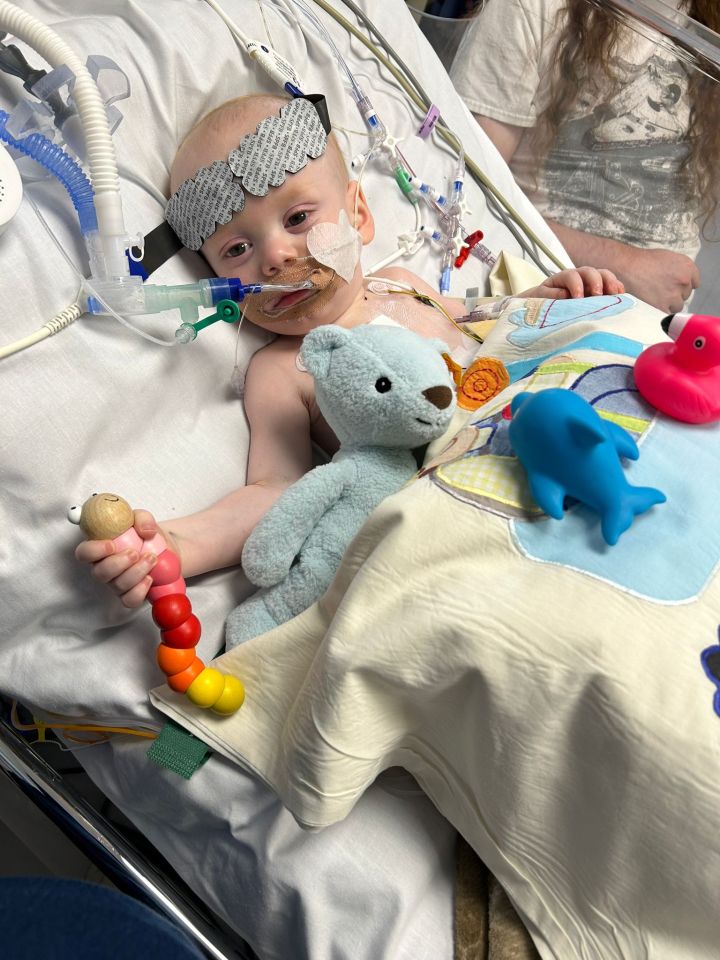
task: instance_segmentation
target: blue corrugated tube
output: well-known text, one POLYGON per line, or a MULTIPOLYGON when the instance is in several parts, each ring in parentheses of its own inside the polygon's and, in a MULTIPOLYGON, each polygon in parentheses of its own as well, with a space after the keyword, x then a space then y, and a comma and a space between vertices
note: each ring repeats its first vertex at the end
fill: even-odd
POLYGON ((54 174, 64 186, 68 192, 79 217, 81 231, 84 235, 98 228, 97 217, 93 197, 93 189, 91 183, 78 163, 60 147, 38 132, 33 133, 21 139, 16 139, 5 129, 10 114, 0 109, 0 139, 15 149, 30 157, 54 174))

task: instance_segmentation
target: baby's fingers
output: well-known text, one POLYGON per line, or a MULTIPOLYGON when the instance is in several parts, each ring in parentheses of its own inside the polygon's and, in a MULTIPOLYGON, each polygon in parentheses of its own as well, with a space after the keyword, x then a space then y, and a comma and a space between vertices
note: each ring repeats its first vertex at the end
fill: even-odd
POLYGON ((121 596, 121 601, 124 606, 129 609, 135 609, 141 606, 146 600, 148 591, 152 586, 152 580, 150 576, 145 576, 140 582, 121 596))
MULTIPOLYGON (((93 575, 102 582, 108 583, 116 593, 120 594, 125 602, 124 596, 132 591, 147 578, 149 579, 149 572, 157 561, 157 557, 151 553, 140 554, 131 550, 117 557, 109 558, 93 568, 93 575), (125 560, 124 564, 118 563, 116 568, 112 561, 118 561, 125 560), (104 568, 98 571, 99 566, 104 568), (109 575, 109 579, 104 579, 109 575)), ((148 585, 143 596, 147 593, 148 585)))
POLYGON ((79 562, 88 563, 95 563, 115 554, 115 546, 112 540, 84 540, 78 544, 75 550, 75 557, 79 562))
POLYGON ((599 272, 602 278, 604 292, 609 295, 616 294, 621 294, 625 292, 625 288, 624 284, 612 271, 605 269, 600 269, 599 272))
MULTIPOLYGON (((602 271, 588 266, 577 269, 582 281, 585 296, 598 296, 603 294, 603 289, 604 283, 602 271)), ((582 291, 579 295, 583 295, 582 291)))

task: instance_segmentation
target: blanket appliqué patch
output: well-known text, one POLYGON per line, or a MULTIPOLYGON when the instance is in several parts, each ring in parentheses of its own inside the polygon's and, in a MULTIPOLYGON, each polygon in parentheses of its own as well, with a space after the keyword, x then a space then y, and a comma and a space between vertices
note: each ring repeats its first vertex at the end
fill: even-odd
MULTIPOLYGON (((507 396, 495 395, 496 403, 485 403, 478 419, 471 419, 442 452, 425 466, 423 473, 431 475, 433 482, 454 497, 508 518, 534 519, 544 515, 532 498, 525 471, 514 456, 508 437, 507 396)), ((651 422, 652 413, 635 389, 631 366, 623 363, 610 363, 598 366, 569 354, 560 354, 540 365, 536 371, 522 382, 524 389, 544 389, 548 387, 563 387, 574 390, 595 406, 599 414, 618 423, 639 438, 651 422)))
POLYGON ((703 668, 708 678, 715 686, 715 692, 713 698, 713 709, 720 717, 720 645, 716 644, 705 649, 701 655, 701 660, 703 668))
POLYGON ((526 304, 509 314, 508 321, 517 328, 507 334, 508 341, 517 346, 527 347, 560 328, 583 321, 599 321, 621 314, 635 305, 634 299, 624 294, 565 300, 529 300, 526 304))

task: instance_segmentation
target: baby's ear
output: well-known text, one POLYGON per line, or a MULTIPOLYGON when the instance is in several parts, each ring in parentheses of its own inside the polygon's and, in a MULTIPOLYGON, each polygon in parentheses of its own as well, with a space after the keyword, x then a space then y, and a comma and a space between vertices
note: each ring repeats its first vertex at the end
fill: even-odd
POLYGON ((312 374, 315 379, 325 379, 328 375, 333 351, 347 344, 351 336, 350 331, 344 328, 332 325, 323 325, 313 330, 305 336, 299 355, 300 362, 308 372, 312 374))

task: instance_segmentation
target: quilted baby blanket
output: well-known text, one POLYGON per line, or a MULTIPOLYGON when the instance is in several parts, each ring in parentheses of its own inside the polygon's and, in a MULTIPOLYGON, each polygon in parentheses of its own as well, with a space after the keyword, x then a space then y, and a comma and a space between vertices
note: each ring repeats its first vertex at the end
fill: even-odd
POLYGON ((421 474, 373 513, 351 546, 328 593, 304 614, 218 658, 218 668, 243 678, 248 700, 236 715, 226 719, 199 710, 164 686, 153 692, 154 704, 214 748, 266 781, 305 828, 324 828, 344 817, 382 769, 400 765, 412 773, 443 814, 459 829, 511 896, 544 958, 595 960, 716 960, 720 954, 720 579, 720 511, 717 494, 720 425, 689 426, 655 414, 635 389, 632 364, 644 345, 662 338, 659 313, 625 295, 570 301, 507 300, 459 388, 460 405, 450 432, 430 450, 421 474), (578 503, 570 505, 562 521, 541 514, 508 439, 510 401, 517 392, 562 387, 576 392, 638 441, 640 458, 623 465, 630 484, 661 488, 668 500, 637 517, 615 546, 604 543, 597 515, 578 503))

